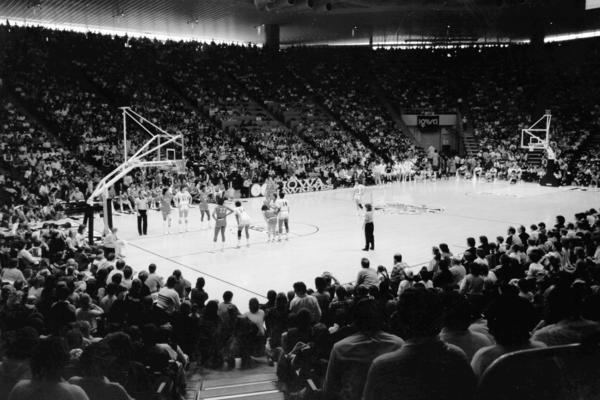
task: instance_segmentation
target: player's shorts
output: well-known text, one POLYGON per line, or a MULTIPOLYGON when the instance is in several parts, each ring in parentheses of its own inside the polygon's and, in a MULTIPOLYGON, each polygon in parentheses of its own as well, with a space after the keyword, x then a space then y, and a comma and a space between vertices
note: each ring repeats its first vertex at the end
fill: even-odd
POLYGON ((246 218, 239 220, 239 222, 238 227, 242 227, 249 226, 251 222, 250 219, 246 218))
POLYGON ((162 212, 163 219, 167 219, 170 215, 171 213, 171 209, 161 209, 161 214, 162 212))
POLYGON ((284 221, 289 220, 289 214, 285 213, 280 213, 278 217, 280 221, 284 221))
POLYGON ((215 224, 215 228, 222 228, 226 227, 226 219, 224 218, 217 218, 215 224))
POLYGON ((189 206, 181 206, 179 209, 179 215, 182 216, 187 216, 189 212, 189 206))

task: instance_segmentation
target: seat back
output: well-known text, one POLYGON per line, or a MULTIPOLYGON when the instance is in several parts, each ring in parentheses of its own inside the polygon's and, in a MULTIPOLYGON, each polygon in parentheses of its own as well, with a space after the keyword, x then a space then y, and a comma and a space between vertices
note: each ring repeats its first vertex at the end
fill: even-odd
POLYGON ((600 346, 596 343, 591 345, 575 344, 545 348, 519 351, 507 354, 494 361, 488 368, 483 375, 478 388, 477 398, 483 400, 530 400, 539 399, 584 400, 600 398, 600 346))

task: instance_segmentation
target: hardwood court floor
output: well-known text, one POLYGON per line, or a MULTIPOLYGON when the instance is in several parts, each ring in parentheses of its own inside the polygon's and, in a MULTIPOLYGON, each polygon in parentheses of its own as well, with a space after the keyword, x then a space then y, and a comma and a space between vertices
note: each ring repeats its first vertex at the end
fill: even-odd
MULTIPOLYGON (((488 183, 451 180, 446 181, 406 183, 367 188, 364 201, 373 203, 378 209, 375 215, 375 235, 376 251, 367 253, 360 250, 364 245, 361 218, 357 214, 350 189, 290 195, 290 240, 279 243, 267 243, 260 207, 264 198, 249 199, 243 203, 255 226, 250 232, 252 246, 237 249, 235 217, 229 216, 225 250, 214 249, 212 241, 213 229, 201 228, 199 208, 190 209, 190 228, 188 232, 163 235, 161 217, 159 211, 149 211, 148 236, 138 237, 135 215, 116 215, 113 222, 119 229, 119 236, 127 242, 125 253, 127 263, 137 271, 146 268, 149 263, 156 263, 161 274, 166 277, 175 269, 180 269, 184 277, 194 284, 198 276, 206 278, 206 289, 211 299, 220 299, 224 290, 234 291, 234 302, 245 311, 250 297, 265 296, 267 290, 289 291, 293 282, 301 280, 313 287, 314 277, 328 270, 343 283, 353 281, 360 266, 360 258, 367 256, 374 267, 381 265, 391 268, 393 254, 400 251, 409 265, 418 266, 431 260, 431 246, 446 242, 454 254, 463 252, 466 237, 484 235, 492 240, 498 235, 505 235, 507 226, 543 222, 553 224, 554 216, 561 214, 571 221, 575 212, 600 207, 600 192, 593 190, 584 191, 570 187, 550 188, 528 183, 510 185, 505 182, 488 183)), ((177 215, 174 209, 174 225, 177 230, 177 215)), ((96 220, 96 227, 102 227, 101 220, 96 220)))

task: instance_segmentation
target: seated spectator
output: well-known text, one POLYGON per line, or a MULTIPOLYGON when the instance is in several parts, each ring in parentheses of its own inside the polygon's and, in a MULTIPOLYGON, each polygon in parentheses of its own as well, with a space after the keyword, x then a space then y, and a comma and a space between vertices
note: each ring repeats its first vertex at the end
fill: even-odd
POLYGON ((8 400, 38 400, 43 397, 58 400, 87 400, 89 399, 84 390, 78 386, 67 383, 63 381, 61 376, 63 368, 66 366, 69 360, 67 349, 63 340, 59 337, 50 337, 40 340, 39 344, 33 349, 30 368, 31 368, 32 378, 19 381, 14 387, 8 396, 8 400))
POLYGON ((111 354, 109 346, 103 342, 100 342, 89 345, 84 351, 79 359, 79 370, 83 376, 76 376, 69 379, 69 383, 79 386, 85 391, 90 400, 102 400, 106 399, 123 400, 132 400, 125 390, 120 384, 109 381, 105 375, 107 369, 113 362, 114 356, 111 354))
POLYGON ((576 282, 570 287, 564 283, 557 285, 550 289, 546 302, 547 309, 546 313, 546 317, 543 322, 544 326, 536 330, 533 335, 532 340, 544 343, 549 346, 555 346, 573 343, 579 343, 600 337, 600 325, 598 322, 585 319, 582 317, 583 295, 588 288, 584 282, 576 282))
POLYGON ((449 292, 444 295, 445 310, 444 325, 440 334, 440 338, 445 342, 455 345, 464 351, 470 363, 477 350, 483 347, 493 345, 493 342, 486 335, 470 330, 469 327, 471 320, 470 308, 466 299, 456 292, 449 292))
POLYGON ((490 332, 494 337, 496 344, 491 346, 481 348, 474 354, 471 364, 473 370, 478 377, 481 377, 489 365, 495 360, 501 356, 512 351, 544 347, 546 346, 542 343, 537 341, 530 340, 530 332, 533 328, 535 324, 535 317, 533 307, 528 301, 518 296, 515 290, 504 294, 493 302, 490 306, 486 314, 490 332))
POLYGON ((374 360, 368 373, 363 396, 364 400, 397 399, 469 399, 474 397, 476 380, 464 352, 454 345, 445 343, 439 339, 443 309, 441 298, 435 291, 421 288, 411 288, 403 292, 398 303, 398 315, 405 332, 405 343, 400 350, 382 355, 374 360))
POLYGON ((361 269, 358 273, 356 281, 355 286, 359 286, 362 285, 368 288, 372 286, 379 286, 379 281, 378 276, 376 270, 370 268, 370 261, 366 258, 361 258, 361 269))
POLYGON ((13 341, 8 343, 5 356, 0 364, 0 398, 7 399, 11 390, 19 380, 26 379, 31 379, 30 360, 33 350, 39 342, 39 334, 32 327, 25 327, 16 331, 13 341))
POLYGON ((380 355, 397 350, 404 344, 403 340, 396 336, 382 331, 381 328, 383 316, 378 312, 377 305, 374 300, 364 299, 357 303, 354 310, 354 324, 358 328, 358 332, 347 337, 334 344, 330 357, 323 389, 325 399, 360 399, 362 394, 367 373, 373 360, 380 355))
POLYGON ((307 294, 307 290, 306 286, 304 282, 297 282, 293 285, 295 296, 290 303, 290 313, 296 315, 303 309, 307 310, 310 314, 312 323, 316 323, 320 321, 322 313, 317 300, 314 296, 307 294))

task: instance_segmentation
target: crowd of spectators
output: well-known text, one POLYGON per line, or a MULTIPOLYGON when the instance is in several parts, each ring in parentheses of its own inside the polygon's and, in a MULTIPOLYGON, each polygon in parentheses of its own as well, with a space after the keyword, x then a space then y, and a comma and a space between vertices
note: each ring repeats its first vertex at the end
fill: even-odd
MULTIPOLYGON (((64 201, 84 202, 101 176, 122 161, 121 119, 116 107, 127 104, 166 130, 185 135, 188 168, 177 178, 164 171, 138 170, 116 187, 158 190, 168 178, 214 186, 220 190, 278 179, 319 177, 335 186, 421 172, 446 175, 481 170, 518 168, 540 172, 527 164, 528 153, 518 148, 519 131, 534 121, 531 105, 540 89, 525 48, 462 50, 448 57, 446 53, 380 51, 373 58, 370 50, 292 48, 270 56, 259 49, 194 43, 176 43, 1 26, 0 71, 1 228, 10 235, 0 237, 0 337, 3 360, 0 366, 0 397, 15 400, 34 398, 41 390, 61 399, 148 398, 160 388, 173 399, 183 394, 185 369, 191 361, 208 368, 233 368, 237 357, 248 368, 259 355, 276 364, 282 389, 292 396, 349 399, 396 398, 398 393, 415 398, 470 398, 486 368, 501 355, 517 350, 584 341, 599 331, 600 221, 597 210, 582 212, 570 223, 560 216, 548 227, 542 223, 510 229, 495 240, 468 238, 465 254, 453 255, 444 243, 435 248, 432 261, 420 271, 409 268, 399 253, 390 266, 373 267, 363 258, 356 282, 344 285, 327 273, 315 278, 313 290, 304 281, 268 292, 264 305, 254 298, 243 315, 234 304, 234 294, 226 291, 218 301, 208 295, 202 277, 192 285, 177 269, 168 277, 158 276, 156 266, 128 265, 115 248, 87 244, 84 228, 55 223, 64 217, 64 201), (444 111, 454 107, 464 113, 481 149, 477 155, 464 159, 428 150, 425 158, 400 131, 382 103, 380 90, 399 107, 444 111)), ((547 70, 548 106, 557 118, 552 132, 563 182, 598 186, 598 141, 589 141, 597 132, 600 114, 597 103, 597 48, 572 72, 556 61, 556 70, 547 70), (594 90, 576 91, 581 81, 594 90)), ((131 131, 128 146, 133 151, 144 142, 143 132, 131 131)), ((572 50, 552 46, 552 58, 563 61, 572 50)))
POLYGON ((554 224, 536 223, 529 226, 510 227, 493 241, 484 236, 466 239, 466 252, 453 255, 445 243, 435 247, 431 261, 420 269, 410 268, 400 253, 394 255, 389 266, 372 266, 366 257, 361 262, 355 282, 340 283, 329 272, 315 278, 313 289, 305 281, 267 292, 264 304, 251 298, 246 313, 239 312, 233 293, 226 290, 218 300, 200 276, 192 285, 178 269, 164 277, 157 273, 157 265, 130 265, 109 247, 87 245, 84 228, 47 224, 36 231, 23 224, 14 236, 0 237, 0 335, 3 360, 0 366, 0 397, 12 400, 28 399, 40 390, 81 399, 128 398, 151 398, 160 386, 164 396, 176 398, 185 391, 185 368, 192 362, 212 369, 233 368, 238 357, 243 368, 251 368, 257 357, 266 357, 270 364, 276 364, 281 389, 296 398, 360 399, 398 398, 409 393, 414 398, 473 398, 478 381, 496 358, 513 351, 587 341, 600 332, 600 274, 600 215, 595 209, 576 214, 572 222, 558 215, 554 224))

